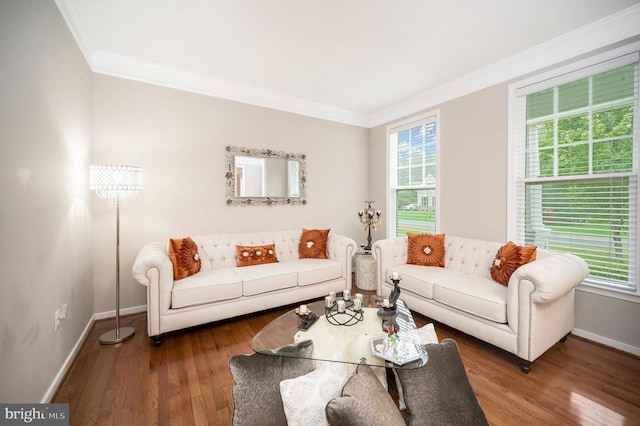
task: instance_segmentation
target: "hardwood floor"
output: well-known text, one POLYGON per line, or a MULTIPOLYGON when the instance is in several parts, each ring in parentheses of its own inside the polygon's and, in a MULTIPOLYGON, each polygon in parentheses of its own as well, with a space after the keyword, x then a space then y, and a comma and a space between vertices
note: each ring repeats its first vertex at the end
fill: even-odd
MULTIPOLYGON (((154 347, 146 335, 146 315, 140 314, 120 318, 123 326, 132 326, 137 330, 134 338, 117 346, 103 346, 98 343, 98 335, 114 327, 113 319, 97 322, 52 402, 69 403, 71 425, 227 425, 231 424, 232 404, 231 391, 232 379, 228 369, 228 360, 233 354, 251 353, 250 342, 252 336, 273 319, 291 308, 283 308, 254 315, 216 323, 165 336, 159 348, 154 347)), ((640 424, 640 358, 573 336, 563 343, 558 343, 534 363, 529 375, 521 373, 516 357, 446 326, 435 323, 439 339, 452 338, 457 341, 469 378, 491 425, 529 424, 534 425, 625 425, 640 424)), ((415 318, 418 327, 432 321, 416 313, 415 318)))

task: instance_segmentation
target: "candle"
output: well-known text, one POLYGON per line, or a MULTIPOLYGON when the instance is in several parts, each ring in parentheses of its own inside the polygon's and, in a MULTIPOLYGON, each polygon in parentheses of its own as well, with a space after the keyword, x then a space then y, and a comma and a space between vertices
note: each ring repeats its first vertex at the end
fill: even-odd
POLYGON ((307 312, 307 305, 303 304, 301 306, 300 304, 299 310, 300 314, 306 314, 307 312))
POLYGON ((355 298, 359 300, 361 304, 362 304, 364 300, 363 298, 363 294, 359 293, 356 293, 355 296, 355 298))
POLYGON ((346 289, 343 292, 343 297, 345 301, 347 301, 351 299, 351 295, 350 290, 346 289))
POLYGON ((333 298, 330 296, 326 296, 325 299, 325 307, 330 308, 333 306, 333 302, 334 302, 333 298))
POLYGON ((338 300, 337 303, 338 308, 338 312, 343 313, 345 312, 345 301, 343 300, 338 300))
POLYGON ((356 311, 360 311, 362 306, 362 301, 359 299, 357 298, 353 300, 354 306, 353 304, 355 312, 356 311))
POLYGON ((334 291, 332 291, 328 294, 334 301, 336 297, 336 293, 334 291))
POLYGON ((383 301, 383 307, 389 307, 389 300, 388 298, 384 298, 383 301))
POLYGON ((399 279, 399 275, 398 272, 394 271, 392 274, 392 278, 393 280, 397 280, 399 279))

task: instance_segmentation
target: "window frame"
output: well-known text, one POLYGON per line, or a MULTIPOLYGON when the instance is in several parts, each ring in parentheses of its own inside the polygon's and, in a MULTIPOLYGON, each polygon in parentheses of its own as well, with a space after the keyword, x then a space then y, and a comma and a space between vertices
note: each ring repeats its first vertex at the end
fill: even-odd
MULTIPOLYGON (((522 237, 518 232, 518 209, 517 186, 521 183, 517 174, 517 170, 519 134, 522 130, 519 124, 527 125, 518 118, 519 98, 523 95, 531 94, 547 88, 554 87, 602 72, 613 67, 623 66, 632 62, 637 62, 640 55, 640 41, 536 75, 509 84, 508 91, 508 118, 507 215, 507 236, 509 240, 519 241, 522 237)), ((635 290, 622 289, 585 280, 578 288, 583 291, 640 303, 640 238, 636 234, 635 255, 635 290)), ((638 134, 640 126, 640 106, 637 97, 634 102, 634 138, 639 138, 638 134)), ((638 167, 638 147, 640 143, 636 141, 634 146, 633 173, 640 180, 640 175, 638 167)), ((636 223, 640 225, 640 181, 635 192, 636 205, 636 223)))
POLYGON ((435 233, 439 232, 440 202, 440 135, 441 131, 440 126, 440 109, 435 109, 392 123, 386 127, 386 201, 385 205, 388 213, 386 216, 386 232, 387 238, 396 238, 397 228, 396 229, 397 207, 396 192, 400 190, 411 189, 425 189, 433 187, 429 185, 404 186, 395 185, 397 176, 393 174, 397 171, 397 165, 391 161, 397 161, 397 154, 395 159, 392 154, 396 151, 392 145, 391 136, 395 133, 418 126, 430 123, 435 123, 436 129, 436 134, 435 138, 436 150, 435 203, 435 233))

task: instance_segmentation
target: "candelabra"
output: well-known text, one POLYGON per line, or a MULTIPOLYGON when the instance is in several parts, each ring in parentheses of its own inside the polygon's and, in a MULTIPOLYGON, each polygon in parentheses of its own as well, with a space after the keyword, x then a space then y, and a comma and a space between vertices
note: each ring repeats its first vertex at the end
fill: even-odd
POLYGON ((375 210, 373 206, 374 202, 372 201, 365 201, 365 209, 358 212, 359 217, 361 222, 363 226, 363 230, 368 232, 368 236, 367 239, 368 243, 365 248, 366 252, 371 250, 371 241, 372 243, 371 229, 376 230, 377 225, 379 221, 381 214, 381 210, 375 210))

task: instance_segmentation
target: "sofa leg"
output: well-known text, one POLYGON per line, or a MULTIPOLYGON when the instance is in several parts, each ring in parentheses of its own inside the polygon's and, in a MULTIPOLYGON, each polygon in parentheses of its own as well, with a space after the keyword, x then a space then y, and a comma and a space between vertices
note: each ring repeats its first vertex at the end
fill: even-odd
POLYGON ((520 367, 523 373, 528 374, 531 369, 531 362, 526 360, 521 360, 521 362, 520 367))
POLYGON ((566 341, 568 337, 571 333, 570 332, 568 333, 563 337, 560 339, 561 340, 559 341, 564 343, 566 341))
POLYGON ((160 336, 159 335, 157 336, 151 336, 151 339, 155 347, 159 347, 161 345, 162 341, 160 336))

